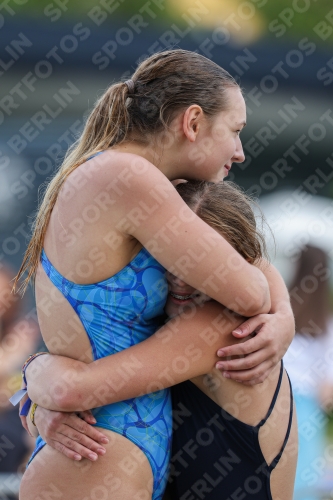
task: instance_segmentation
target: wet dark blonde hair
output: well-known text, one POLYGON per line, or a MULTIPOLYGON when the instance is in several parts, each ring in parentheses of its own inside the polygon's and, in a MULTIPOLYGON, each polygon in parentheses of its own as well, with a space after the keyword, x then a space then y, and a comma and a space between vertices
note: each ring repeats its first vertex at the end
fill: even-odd
POLYGON ((81 136, 68 152, 61 167, 48 186, 33 225, 33 234, 25 254, 23 262, 15 281, 15 286, 24 273, 28 273, 20 289, 23 293, 31 278, 35 277, 50 216, 60 191, 68 176, 80 165, 95 153, 117 145, 129 139, 148 144, 158 134, 167 128, 176 114, 194 104, 199 104, 207 118, 214 117, 217 113, 229 109, 230 105, 226 89, 239 86, 229 73, 207 58, 194 52, 178 49, 161 52, 153 55, 141 63, 131 78, 133 84, 128 86, 124 81, 111 85, 97 102, 88 119, 81 136))
POLYGON ((11 329, 20 316, 20 309, 22 306, 22 302, 17 296, 13 296, 11 293, 12 284, 11 283, 14 278, 15 274, 12 269, 5 264, 0 270, 0 294, 1 298, 0 317, 0 343, 4 337, 10 333, 11 329))
POLYGON ((264 237, 260 230, 253 210, 255 204, 262 224, 264 221, 264 217, 255 201, 243 192, 237 185, 230 181, 225 181, 217 183, 194 181, 178 184, 176 188, 180 195, 186 203, 201 219, 218 232, 222 234, 225 238, 249 263, 254 264, 264 257, 269 261, 264 237))

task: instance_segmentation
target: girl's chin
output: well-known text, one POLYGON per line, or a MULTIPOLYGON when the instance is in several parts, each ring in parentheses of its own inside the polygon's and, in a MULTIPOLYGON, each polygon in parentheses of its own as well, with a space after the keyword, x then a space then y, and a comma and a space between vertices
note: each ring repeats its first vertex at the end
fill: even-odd
POLYGON ((180 312, 179 307, 174 304, 168 304, 165 308, 165 312, 169 318, 172 318, 179 315, 180 312))
POLYGON ((217 174, 210 179, 210 182, 217 183, 222 182, 229 174, 229 173, 225 167, 223 167, 222 171, 217 174))
POLYGON ((181 315, 183 313, 189 312, 193 307, 194 302, 189 300, 184 304, 178 304, 171 302, 165 308, 165 312, 169 318, 173 318, 173 317, 181 315))

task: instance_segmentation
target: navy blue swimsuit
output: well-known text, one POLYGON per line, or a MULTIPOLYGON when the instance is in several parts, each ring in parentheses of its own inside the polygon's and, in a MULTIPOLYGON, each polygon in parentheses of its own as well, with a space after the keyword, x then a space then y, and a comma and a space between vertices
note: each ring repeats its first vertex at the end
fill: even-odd
POLYGON ((170 492, 172 500, 272 500, 270 488, 270 476, 280 459, 287 443, 290 433, 292 421, 293 407, 292 389, 290 385, 290 409, 289 422, 284 442, 279 453, 268 466, 261 450, 258 437, 259 429, 265 424, 273 409, 280 389, 283 373, 283 366, 282 361, 278 384, 266 417, 257 426, 252 426, 240 421, 224 410, 190 381, 183 382, 172 388, 173 416, 173 442, 168 491, 170 492))

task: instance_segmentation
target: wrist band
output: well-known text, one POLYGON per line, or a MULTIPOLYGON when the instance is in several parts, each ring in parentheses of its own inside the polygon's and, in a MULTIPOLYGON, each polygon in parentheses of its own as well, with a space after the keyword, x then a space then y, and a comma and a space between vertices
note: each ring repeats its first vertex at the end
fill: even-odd
MULTIPOLYGON (((25 374, 26 369, 33 360, 37 357, 44 354, 50 354, 47 352, 37 352, 37 353, 30 355, 27 360, 23 363, 21 374, 22 372, 22 379, 24 383, 25 387, 16 392, 9 400, 15 407, 27 393, 27 382, 25 374)), ((27 416, 30 408, 31 402, 30 398, 28 398, 21 410, 19 415, 27 416)))
POLYGON ((38 406, 36 403, 33 403, 31 407, 30 418, 33 425, 36 426, 35 421, 35 413, 38 406))
POLYGON ((26 382, 25 372, 30 363, 36 358, 41 355, 46 354, 50 354, 47 352, 37 352, 37 353, 30 355, 24 363, 22 367, 22 372, 21 370, 23 380, 26 386, 27 386, 27 380, 26 382))

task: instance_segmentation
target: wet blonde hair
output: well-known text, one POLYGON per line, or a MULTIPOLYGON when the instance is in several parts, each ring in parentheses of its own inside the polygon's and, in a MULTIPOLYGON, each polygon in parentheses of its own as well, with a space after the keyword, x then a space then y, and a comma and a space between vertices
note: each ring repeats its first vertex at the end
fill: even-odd
POLYGON ((189 181, 189 182, 178 184, 176 188, 178 192, 186 203, 201 219, 218 232, 222 234, 225 238, 249 263, 254 264, 264 257, 269 261, 264 236, 258 226, 259 218, 261 227, 265 221, 262 213, 259 207, 254 200, 244 193, 240 187, 230 181, 225 181, 217 183, 196 181, 189 181), (252 206, 256 206, 258 215, 256 219, 252 206))
POLYGON ((201 55, 194 52, 178 49, 156 53, 140 64, 131 78, 132 82, 129 87, 124 81, 110 86, 97 102, 88 118, 81 136, 68 152, 62 165, 48 186, 33 225, 33 234, 14 284, 14 289, 24 272, 28 273, 20 289, 23 294, 29 282, 35 276, 50 216, 64 182, 73 171, 95 153, 117 145, 131 138, 144 143, 167 128, 177 113, 193 104, 199 105, 208 118, 213 116, 229 107, 227 88, 239 86, 229 73, 213 62, 201 55))

